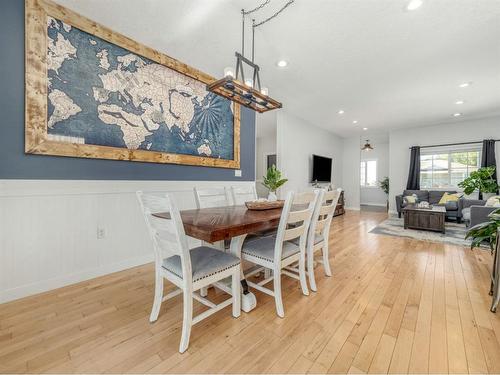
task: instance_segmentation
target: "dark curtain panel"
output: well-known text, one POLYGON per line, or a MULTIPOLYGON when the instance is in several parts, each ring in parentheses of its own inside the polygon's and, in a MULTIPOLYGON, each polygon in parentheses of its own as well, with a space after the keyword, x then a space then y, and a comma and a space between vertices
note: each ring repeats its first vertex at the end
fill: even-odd
MULTIPOLYGON (((495 146, 495 140, 483 140, 482 150, 481 167, 495 166, 496 168, 495 146)), ((493 178, 498 181, 497 178, 497 171, 494 172, 493 178)), ((482 194, 480 192, 480 199, 482 198, 482 194)))
POLYGON ((411 149, 411 156, 410 163, 409 172, 406 189, 409 190, 420 190, 420 146, 412 146, 411 149))

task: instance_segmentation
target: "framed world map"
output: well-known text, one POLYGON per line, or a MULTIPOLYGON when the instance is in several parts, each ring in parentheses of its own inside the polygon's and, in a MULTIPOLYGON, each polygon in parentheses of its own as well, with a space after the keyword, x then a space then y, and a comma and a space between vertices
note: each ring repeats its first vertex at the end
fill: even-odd
POLYGON ((239 169, 240 165, 240 107, 228 100, 206 90, 206 84, 213 82, 213 78, 170 57, 136 42, 48 0, 26 0, 26 152, 36 154, 209 166, 239 169))

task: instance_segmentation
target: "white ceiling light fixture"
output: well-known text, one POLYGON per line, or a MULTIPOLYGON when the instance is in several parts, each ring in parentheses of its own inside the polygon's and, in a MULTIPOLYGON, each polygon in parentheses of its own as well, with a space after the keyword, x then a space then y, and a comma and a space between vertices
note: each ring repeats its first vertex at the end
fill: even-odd
POLYGON ((339 110, 338 113, 339 114, 341 115, 345 113, 345 111, 343 110, 339 110))
POLYGON ((279 60, 276 64, 278 67, 283 68, 288 66, 288 61, 286 60, 279 60))
POLYGON ((364 132, 365 131, 369 129, 366 127, 363 128, 364 132))
POLYGON ((459 86, 460 88, 464 88, 468 87, 473 83, 471 82, 463 82, 465 83, 461 83, 459 86))
POLYGON ((464 100, 459 100, 455 102, 455 104, 460 105, 461 105, 465 103, 464 100))
POLYGON ((406 8, 409 11, 411 11, 415 10, 419 8, 423 5, 423 0, 410 0, 406 8))
POLYGON ((462 113, 454 113, 453 115, 454 117, 458 117, 462 116, 462 113))
POLYGON ((354 120, 353 123, 353 124, 357 124, 358 122, 358 120, 354 120))

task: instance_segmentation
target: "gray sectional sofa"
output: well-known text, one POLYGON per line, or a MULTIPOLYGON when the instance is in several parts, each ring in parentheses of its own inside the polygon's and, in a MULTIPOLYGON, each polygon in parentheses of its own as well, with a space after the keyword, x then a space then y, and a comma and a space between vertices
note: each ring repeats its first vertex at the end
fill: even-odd
MULTIPOLYGON (((437 205, 445 192, 452 193, 450 194, 457 193, 456 191, 450 191, 416 190, 405 190, 402 195, 396 195, 396 206, 399 218, 401 215, 404 207, 403 196, 409 196, 415 194, 418 198, 419 201, 426 201, 433 205, 437 205)), ((445 204, 447 218, 455 218, 458 223, 460 223, 462 218, 462 214, 461 209, 459 209, 460 200, 457 202, 449 202, 445 204)))

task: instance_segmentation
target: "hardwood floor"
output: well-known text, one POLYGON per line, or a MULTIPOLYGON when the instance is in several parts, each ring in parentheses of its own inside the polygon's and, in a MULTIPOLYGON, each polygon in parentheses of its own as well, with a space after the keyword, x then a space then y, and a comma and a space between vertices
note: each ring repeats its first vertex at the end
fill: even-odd
MULTIPOLYGON (((180 338, 182 297, 163 303, 158 322, 152 325, 147 321, 153 299, 153 265, 146 265, 6 304, 0 305, 0 372, 96 373, 101 372, 158 373, 165 372, 213 373, 218 372, 241 373, 388 373, 500 373, 500 314, 489 313, 489 268, 492 260, 489 252, 368 233, 370 229, 385 218, 385 213, 348 211, 346 215, 334 219, 330 241, 333 278, 324 278, 321 266, 317 272, 318 292, 304 297, 296 280, 283 277, 285 319, 276 317, 273 298, 257 292, 258 308, 233 320, 229 307, 193 327, 189 350, 182 355, 177 352, 180 338)), ((210 296, 219 299, 227 296, 210 290, 210 296)), ((195 302, 198 311, 205 309, 195 302)))

